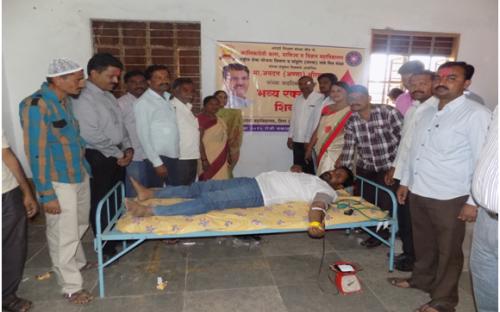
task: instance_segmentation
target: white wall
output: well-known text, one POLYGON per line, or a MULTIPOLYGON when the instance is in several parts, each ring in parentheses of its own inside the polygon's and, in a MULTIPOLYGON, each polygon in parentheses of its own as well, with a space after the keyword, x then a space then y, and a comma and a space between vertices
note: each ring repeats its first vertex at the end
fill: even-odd
MULTIPOLYGON (((418 1, 402 0, 397 1, 385 0, 372 1, 366 0, 318 0, 314 1, 292 0, 235 0, 231 1, 215 0, 105 0, 38 0, 3 0, 3 103, 2 120, 12 121, 5 130, 8 136, 15 139, 14 148, 18 155, 22 155, 22 138, 18 118, 18 104, 20 100, 38 88, 44 78, 48 62, 54 57, 69 57, 84 66, 91 55, 90 19, 109 19, 195 21, 201 22, 202 44, 202 95, 211 94, 215 87, 215 44, 217 40, 308 44, 366 48, 369 53, 371 30, 388 28, 400 30, 461 33, 458 60, 468 61, 477 68, 471 89, 482 96, 487 103, 497 103, 497 11, 497 1, 491 0, 422 0, 418 1)), ((236 170, 237 175, 252 175, 271 169, 286 170, 291 164, 291 153, 286 147, 286 138, 284 134, 245 134, 241 161, 236 170)))

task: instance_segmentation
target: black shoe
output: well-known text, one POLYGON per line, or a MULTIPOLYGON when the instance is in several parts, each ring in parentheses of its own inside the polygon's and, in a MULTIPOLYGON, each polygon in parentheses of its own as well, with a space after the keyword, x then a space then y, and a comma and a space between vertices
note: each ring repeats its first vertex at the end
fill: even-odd
POLYGON ((394 260, 395 262, 399 261, 403 261, 408 260, 414 261, 414 257, 413 257, 406 253, 402 253, 394 257, 394 260))
MULTIPOLYGON (((109 251, 103 252, 103 263, 107 262, 109 260, 115 256, 118 252, 116 249, 113 251, 109 251)), ((117 258, 111 263, 106 267, 108 267, 117 264, 119 262, 119 258, 117 258)))
POLYGON ((408 258, 408 255, 404 253, 400 253, 402 254, 396 255, 394 256, 394 260, 395 262, 408 258))
MULTIPOLYGON (((382 243, 381 241, 374 237, 369 237, 369 238, 359 244, 368 248, 372 248, 380 246, 382 243)), ((382 238, 386 240, 389 238, 390 234, 391 233, 387 230, 383 230, 377 233, 377 234, 382 238)))
POLYGON ((257 241, 257 242, 261 241, 261 236, 257 235, 240 235, 242 236, 237 236, 238 239, 246 241, 257 241))
POLYGON ((411 272, 413 271, 414 263, 414 259, 405 255, 405 257, 400 257, 400 259, 396 261, 395 262, 395 266, 396 270, 404 272, 411 272))
POLYGON ((376 238, 372 237, 370 237, 360 243, 360 245, 364 246, 367 248, 374 248, 379 246, 383 243, 381 241, 376 238))
MULTIPOLYGON (((399 261, 401 259, 408 257, 407 254, 403 253, 399 253, 401 254, 394 255, 394 262, 399 261)), ((387 254, 386 254, 388 258, 390 257, 390 253, 388 251, 387 254)))

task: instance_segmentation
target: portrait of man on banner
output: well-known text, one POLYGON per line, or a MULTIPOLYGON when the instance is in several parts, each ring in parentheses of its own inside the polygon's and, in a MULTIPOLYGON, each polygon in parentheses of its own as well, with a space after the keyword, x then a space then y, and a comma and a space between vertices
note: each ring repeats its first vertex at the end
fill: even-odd
POLYGON ((277 43, 266 43, 221 41, 217 43, 215 78, 217 89, 224 90, 228 97, 226 108, 240 110, 243 118, 243 127, 245 132, 288 132, 294 102, 302 93, 298 86, 298 80, 305 75, 315 82, 323 73, 330 73, 336 75, 341 81, 351 84, 362 80, 363 74, 366 70, 364 62, 364 50, 360 48, 323 46, 277 43))
POLYGON ((228 96, 228 104, 227 104, 229 108, 238 108, 238 109, 250 107, 254 102, 248 98, 247 93, 249 88, 250 82, 250 73, 249 68, 245 65, 238 63, 231 63, 226 65, 222 69, 222 75, 224 83, 224 87, 228 96))

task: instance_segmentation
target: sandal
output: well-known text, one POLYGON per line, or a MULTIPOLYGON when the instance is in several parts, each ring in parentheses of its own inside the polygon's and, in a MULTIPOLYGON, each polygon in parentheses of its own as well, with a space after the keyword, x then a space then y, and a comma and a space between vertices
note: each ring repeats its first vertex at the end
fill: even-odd
POLYGON ((424 311, 429 307, 429 303, 427 303, 414 310, 414 312, 420 312, 424 311))
POLYGON ((63 294, 63 297, 68 300, 69 303, 80 305, 84 305, 90 303, 93 299, 93 297, 87 290, 83 289, 81 290, 71 294, 67 293, 63 294))
POLYGON ((387 278, 387 280, 392 286, 405 289, 414 288, 413 284, 412 286, 409 278, 387 278))
POLYGON ((15 295, 12 295, 7 298, 2 300, 3 302, 2 306, 2 310, 3 310, 11 312, 25 312, 30 310, 33 305, 34 304, 30 301, 22 298, 20 298, 15 295))
POLYGON ((454 309, 450 309, 443 305, 438 303, 427 303, 423 305, 415 312, 445 312, 454 311, 454 309))
POLYGON ((416 311, 421 312, 441 312, 441 311, 436 309, 435 307, 428 305, 427 305, 423 307, 416 311))

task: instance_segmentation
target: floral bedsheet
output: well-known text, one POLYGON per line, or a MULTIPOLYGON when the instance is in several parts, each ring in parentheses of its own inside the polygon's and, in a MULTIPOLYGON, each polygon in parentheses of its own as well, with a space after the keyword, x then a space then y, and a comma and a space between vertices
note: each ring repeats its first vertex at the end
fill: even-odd
MULTIPOLYGON (((309 204, 304 202, 290 202, 283 204, 253 208, 238 208, 215 211, 193 216, 159 216, 140 218, 126 214, 117 221, 117 230, 126 233, 151 233, 162 235, 184 234, 203 231, 231 232, 244 231, 254 231, 266 229, 307 229, 309 204)), ((388 212, 382 210, 359 197, 351 196, 345 192, 339 192, 339 196, 336 202, 331 205, 326 217, 326 225, 344 224, 374 220, 383 221, 389 218, 388 212), (350 209, 354 210, 350 216, 344 213, 350 209)), ((181 199, 151 199, 141 203, 149 205, 161 204, 166 205, 181 201, 181 199)))

